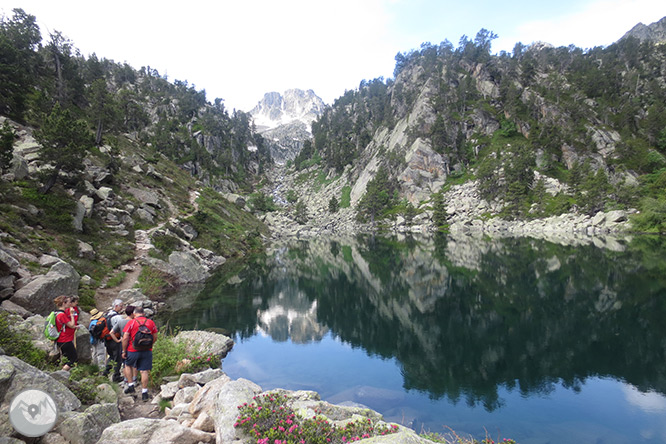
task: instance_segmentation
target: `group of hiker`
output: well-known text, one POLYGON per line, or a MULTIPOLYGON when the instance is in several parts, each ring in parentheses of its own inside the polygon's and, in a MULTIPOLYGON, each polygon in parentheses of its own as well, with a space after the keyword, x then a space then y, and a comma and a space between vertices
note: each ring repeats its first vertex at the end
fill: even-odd
MULTIPOLYGON (((152 361, 152 347, 157 338, 157 328, 154 322, 146 317, 143 307, 125 306, 122 300, 115 299, 109 312, 104 313, 94 308, 90 311, 91 319, 88 329, 93 363, 104 369, 102 373, 108 377, 113 368, 112 381, 126 383, 125 394, 135 393, 135 384, 139 375, 142 388, 142 400, 148 400, 148 386, 152 361)), ((44 333, 48 338, 53 340, 64 362, 62 369, 69 371, 78 361, 77 346, 75 340, 76 330, 86 326, 79 324, 80 310, 78 306, 78 297, 61 295, 53 299, 57 309, 47 317, 44 333)))

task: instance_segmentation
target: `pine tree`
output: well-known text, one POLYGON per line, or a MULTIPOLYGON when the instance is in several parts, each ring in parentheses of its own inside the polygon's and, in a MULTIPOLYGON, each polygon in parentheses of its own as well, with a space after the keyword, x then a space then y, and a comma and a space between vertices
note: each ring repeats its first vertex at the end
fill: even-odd
POLYGON ((11 163, 13 156, 13 147, 15 136, 14 130, 6 120, 0 130, 0 172, 6 171, 9 167, 11 163))
POLYGON ((443 194, 441 190, 440 191, 432 195, 433 203, 433 221, 436 227, 441 227, 445 225, 447 220, 446 203, 445 205, 443 194))
POLYGON ((35 131, 35 139, 41 144, 40 157, 45 164, 50 164, 51 172, 44 185, 40 191, 45 195, 54 186, 61 172, 65 172, 76 175, 80 174, 83 169, 83 161, 87 149, 93 145, 93 140, 90 134, 85 121, 74 119, 68 110, 63 110, 57 103, 53 108, 51 114, 47 117, 39 130, 35 131))
POLYGON ((90 87, 89 92, 89 99, 91 106, 91 117, 96 128, 95 141, 95 145, 100 146, 103 134, 115 119, 117 112, 117 108, 112 95, 108 92, 106 82, 102 77, 94 81, 90 87))
POLYGON ((35 84, 37 68, 39 62, 36 51, 41 40, 41 35, 36 21, 36 17, 25 13, 22 9, 14 9, 12 19, 0 18, 0 113, 7 115, 17 120, 22 120, 27 109, 29 96, 35 84))
POLYGON ((334 196, 329 200, 328 209, 329 207, 329 212, 334 213, 336 213, 339 209, 339 203, 336 197, 334 196))
POLYGON ((389 208, 393 202, 393 195, 396 188, 394 182, 390 180, 388 172, 385 167, 380 167, 372 180, 368 182, 366 189, 366 193, 359 202, 358 207, 359 214, 370 218, 372 224, 374 225, 376 217, 385 209, 389 208))

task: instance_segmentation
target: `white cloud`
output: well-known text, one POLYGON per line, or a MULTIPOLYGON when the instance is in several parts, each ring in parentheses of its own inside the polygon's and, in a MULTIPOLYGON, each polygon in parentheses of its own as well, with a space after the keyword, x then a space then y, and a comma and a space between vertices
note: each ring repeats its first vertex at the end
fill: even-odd
POLYGON ((622 385, 622 390, 628 403, 648 413, 659 414, 666 412, 666 397, 661 394, 653 392, 642 392, 630 385, 622 385))

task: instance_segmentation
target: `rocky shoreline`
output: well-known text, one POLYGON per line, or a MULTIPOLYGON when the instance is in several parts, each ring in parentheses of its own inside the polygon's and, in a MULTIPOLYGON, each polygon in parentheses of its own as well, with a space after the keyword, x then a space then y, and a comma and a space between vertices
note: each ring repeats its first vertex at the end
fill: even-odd
MULTIPOLYGON (((146 407, 147 416, 121 421, 121 412, 129 405, 141 403, 132 396, 123 394, 120 387, 105 383, 97 386, 94 404, 85 407, 64 383, 69 377, 68 372, 61 371, 50 373, 43 372, 15 357, 0 355, 0 437, 0 443, 7 444, 42 443, 47 444, 116 444, 120 442, 128 444, 150 444, 249 443, 254 441, 235 426, 239 415, 239 406, 251 403, 256 396, 278 392, 287 398, 286 405, 292 409, 303 419, 318 416, 332 424, 342 427, 348 423, 369 419, 382 424, 381 414, 359 405, 335 405, 321 400, 317 393, 309 391, 264 390, 256 384, 246 379, 231 380, 221 369, 210 369, 197 373, 184 373, 176 380, 162 385, 159 393, 146 407), (9 405, 16 395, 27 388, 38 389, 49 393, 57 405, 57 417, 53 430, 38 439, 21 436, 15 431, 9 421, 9 405), (170 405, 161 412, 159 406, 166 402, 170 405)), ((358 442, 378 444, 394 444, 403 443, 426 444, 432 442, 418 436, 413 430, 396 424, 397 433, 363 439, 358 442)))
MULTIPOLYGON (((487 236, 492 238, 513 237, 529 237, 566 245, 595 245, 599 247, 614 249, 621 248, 617 240, 628 235, 631 230, 630 216, 636 210, 599 212, 593 216, 572 212, 546 218, 527 220, 505 220, 498 216, 503 207, 503 202, 488 202, 481 198, 475 180, 459 185, 451 186, 444 194, 449 231, 452 235, 487 236)), ((372 233, 377 230, 368 223, 361 223, 356 220, 355 201, 348 207, 331 214, 328 208, 330 198, 340 196, 343 185, 343 180, 334 180, 327 186, 315 193, 308 182, 300 183, 282 172, 276 173, 268 190, 282 206, 278 211, 267 213, 262 220, 270 227, 272 240, 279 240, 292 238, 307 239, 322 236, 354 235, 360 233, 372 233), (295 191, 308 209, 308 222, 301 225, 295 221, 293 211, 280 195, 287 189, 295 191)), ((433 211, 428 202, 419 206, 419 213, 410 222, 400 215, 384 227, 386 232, 397 234, 432 234, 437 231, 433 221, 433 211)), ((562 191, 562 184, 548 182, 547 192, 554 195, 562 191)), ((307 170, 302 174, 312 174, 312 172, 307 170)))

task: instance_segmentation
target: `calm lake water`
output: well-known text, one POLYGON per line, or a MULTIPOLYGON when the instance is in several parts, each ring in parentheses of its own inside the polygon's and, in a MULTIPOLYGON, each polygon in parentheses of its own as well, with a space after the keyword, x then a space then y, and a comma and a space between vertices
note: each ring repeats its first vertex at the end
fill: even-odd
POLYGON ((406 240, 360 237, 347 239, 320 239, 276 246, 246 267, 213 277, 200 292, 178 297, 184 308, 171 315, 169 325, 201 329, 221 329, 237 341, 233 350, 223 361, 223 370, 232 378, 249 378, 265 390, 277 388, 317 390, 323 399, 334 403, 349 401, 363 404, 383 414, 385 419, 425 431, 445 433, 451 429, 462 435, 514 438, 522 444, 545 443, 666 443, 666 244, 663 239, 642 238, 626 241, 567 246, 527 238, 495 240, 444 237, 406 240))

